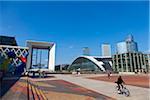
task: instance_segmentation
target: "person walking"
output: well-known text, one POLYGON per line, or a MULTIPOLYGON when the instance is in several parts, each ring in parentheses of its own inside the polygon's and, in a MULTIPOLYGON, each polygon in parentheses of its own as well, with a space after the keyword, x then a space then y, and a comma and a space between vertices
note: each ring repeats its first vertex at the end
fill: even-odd
POLYGON ((107 72, 108 79, 110 79, 111 73, 112 72, 108 71, 107 72))

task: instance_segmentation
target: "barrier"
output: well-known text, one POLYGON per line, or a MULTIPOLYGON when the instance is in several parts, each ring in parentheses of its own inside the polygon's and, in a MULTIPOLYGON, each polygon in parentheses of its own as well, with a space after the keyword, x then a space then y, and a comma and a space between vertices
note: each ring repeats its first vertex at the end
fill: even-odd
POLYGON ((0 58, 2 59, 0 63, 1 65, 1 70, 5 70, 3 71, 7 72, 5 71, 10 72, 14 72, 19 74, 23 72, 25 67, 26 67, 27 58, 26 58, 28 55, 28 48, 26 47, 12 46, 4 45, 0 45, 0 58))

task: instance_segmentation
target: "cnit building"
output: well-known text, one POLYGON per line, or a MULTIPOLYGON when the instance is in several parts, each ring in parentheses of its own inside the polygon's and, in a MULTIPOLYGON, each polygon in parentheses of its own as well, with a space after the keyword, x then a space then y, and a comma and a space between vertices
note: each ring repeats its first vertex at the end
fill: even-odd
POLYGON ((117 50, 116 55, 115 53, 112 57, 113 63, 113 70, 116 72, 142 72, 140 73, 145 72, 149 72, 150 70, 149 61, 149 57, 148 55, 150 54, 143 54, 143 53, 138 51, 138 47, 137 43, 134 40, 133 36, 131 35, 129 35, 126 39, 125 41, 117 43, 117 50))

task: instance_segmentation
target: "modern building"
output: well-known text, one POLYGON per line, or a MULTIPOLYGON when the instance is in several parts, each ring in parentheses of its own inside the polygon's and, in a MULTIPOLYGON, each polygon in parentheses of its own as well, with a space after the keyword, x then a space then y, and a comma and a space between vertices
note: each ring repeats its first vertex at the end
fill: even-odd
POLYGON ((140 52, 132 53, 134 52, 129 52, 127 53, 117 54, 113 55, 112 59, 113 61, 113 70, 116 72, 141 72, 145 71, 148 72, 149 70, 148 60, 147 55, 144 54, 140 52))
POLYGON ((84 47, 83 50, 83 55, 88 56, 90 55, 90 49, 88 47, 84 47))
POLYGON ((84 73, 95 72, 93 73, 98 72, 106 72, 108 70, 112 71, 112 59, 111 57, 107 58, 109 57, 101 57, 87 56, 79 56, 81 57, 77 57, 72 63, 69 67, 68 70, 72 72, 77 71, 78 67, 79 68, 82 70, 80 71, 84 73))
POLYGON ((107 43, 101 45, 102 51, 102 56, 110 56, 111 58, 111 48, 110 44, 105 44, 107 43))
POLYGON ((0 45, 4 45, 17 46, 17 43, 15 37, 5 36, 0 36, 0 45))
POLYGON ((36 71, 40 70, 45 71, 54 71, 55 69, 55 48, 56 44, 54 43, 45 42, 33 41, 27 41, 27 47, 30 49, 28 50, 29 54, 27 60, 26 70, 29 71, 36 71), (46 62, 42 60, 45 59, 46 61, 46 62))
POLYGON ((32 41, 27 41, 27 47, 14 46, 6 45, 0 45, 0 70, 5 70, 5 72, 17 72, 21 70, 28 71, 36 71, 40 69, 40 70, 49 71, 54 71, 55 65, 55 43, 42 42, 32 41), (25 64, 23 64, 21 60, 17 58, 22 57, 26 58, 27 55, 27 63, 25 64), (8 54, 10 52, 14 54, 15 54, 16 57, 12 58, 14 59, 9 59, 8 54))
POLYGON ((145 54, 146 58, 146 62, 148 62, 148 69, 150 73, 150 53, 147 54, 145 54))
POLYGON ((59 64, 61 65, 56 65, 55 67, 55 71, 58 72, 68 71, 69 64, 59 64))
POLYGON ((149 72, 148 60, 148 56, 147 55, 142 53, 143 52, 138 52, 138 47, 136 41, 135 43, 132 35, 129 35, 125 41, 117 43, 117 52, 116 54, 112 56, 113 66, 113 70, 116 72, 149 72))
POLYGON ((134 40, 133 36, 131 35, 129 35, 125 41, 117 43, 117 53, 119 54, 131 52, 138 52, 138 48, 137 44, 134 40))

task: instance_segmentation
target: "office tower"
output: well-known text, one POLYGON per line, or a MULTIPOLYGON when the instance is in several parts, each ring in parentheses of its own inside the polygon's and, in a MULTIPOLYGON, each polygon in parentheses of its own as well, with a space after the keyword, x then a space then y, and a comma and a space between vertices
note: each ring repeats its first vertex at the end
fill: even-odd
POLYGON ((138 52, 138 48, 137 44, 134 40, 132 35, 129 35, 126 39, 125 41, 117 43, 117 52, 118 54, 132 52, 138 52))
POLYGON ((111 56, 111 48, 110 44, 105 44, 107 43, 103 44, 102 43, 101 49, 102 47, 102 56, 111 56))
POLYGON ((113 64, 113 70, 116 72, 142 72, 140 73, 145 72, 149 72, 148 57, 147 55, 143 54, 143 53, 138 51, 138 47, 136 41, 135 43, 132 35, 129 35, 126 39, 125 41, 117 43, 117 53, 112 56, 113 64))
POLYGON ((88 56, 90 55, 90 49, 88 47, 84 47, 83 50, 83 55, 88 56))

